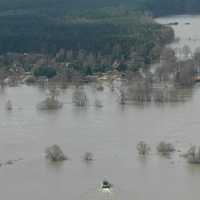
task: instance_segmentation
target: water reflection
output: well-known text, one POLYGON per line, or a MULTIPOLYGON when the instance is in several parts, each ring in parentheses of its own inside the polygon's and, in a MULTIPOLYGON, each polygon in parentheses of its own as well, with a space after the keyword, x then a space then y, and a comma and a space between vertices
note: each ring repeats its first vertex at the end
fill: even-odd
MULTIPOLYGON (((100 187, 93 188, 89 190, 81 195, 80 200, 82 199, 83 200, 120 200, 122 199, 127 200, 132 199, 128 191, 121 189, 121 188, 114 185, 113 187, 109 189, 105 189, 101 187, 101 185, 98 186, 100 187)), ((135 196, 134 197, 135 199, 135 196)))

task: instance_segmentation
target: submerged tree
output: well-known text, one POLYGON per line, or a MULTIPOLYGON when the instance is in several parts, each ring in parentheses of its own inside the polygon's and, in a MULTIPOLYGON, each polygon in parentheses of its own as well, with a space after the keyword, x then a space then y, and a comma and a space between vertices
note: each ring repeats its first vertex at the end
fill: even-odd
POLYGON ((104 86, 100 83, 99 82, 96 86, 96 90, 99 91, 103 91, 104 90, 104 86))
POLYGON ((147 144, 143 141, 142 141, 138 143, 137 146, 138 153, 141 155, 147 155, 150 151, 151 150, 148 144, 147 144))
POLYGON ((6 103, 6 110, 11 111, 13 108, 11 100, 8 100, 6 103))
POLYGON ((200 164, 200 147, 192 146, 185 155, 185 158, 186 156, 188 162, 192 164, 200 164))
POLYGON ((189 87, 187 86, 191 86, 195 83, 194 82, 195 66, 193 60, 188 60, 184 61, 180 61, 178 64, 179 65, 176 75, 176 82, 181 85, 184 86, 189 87))
POLYGON ((78 107, 84 107, 88 105, 88 98, 84 90, 79 87, 77 88, 76 88, 73 94, 73 98, 72 99, 73 104, 78 107))
POLYGON ((185 59, 188 59, 189 55, 190 57, 191 51, 191 50, 189 46, 187 45, 185 45, 184 47, 183 45, 182 52, 185 59))
POLYGON ((64 154, 60 147, 58 145, 55 145, 48 147, 45 152, 46 154, 46 158, 51 161, 55 162, 67 160, 67 158, 64 154))
POLYGON ((162 154, 165 155, 167 155, 175 151, 175 150, 174 146, 170 143, 160 142, 157 147, 157 151, 162 154))
POLYGON ((102 108, 103 106, 102 102, 98 99, 95 99, 94 106, 97 108, 102 108))
POLYGON ((127 97, 126 99, 126 94, 124 90, 124 89, 121 88, 119 92, 120 92, 119 97, 119 102, 121 105, 125 105, 126 103, 127 97))
POLYGON ((38 108, 42 110, 53 110, 62 108, 63 104, 63 103, 58 100, 59 92, 59 90, 55 88, 51 88, 49 91, 47 98, 45 100, 38 104, 38 108))
POLYGON ((83 158, 85 161, 90 162, 88 161, 93 161, 94 159, 94 157, 92 153, 90 152, 86 152, 83 158))

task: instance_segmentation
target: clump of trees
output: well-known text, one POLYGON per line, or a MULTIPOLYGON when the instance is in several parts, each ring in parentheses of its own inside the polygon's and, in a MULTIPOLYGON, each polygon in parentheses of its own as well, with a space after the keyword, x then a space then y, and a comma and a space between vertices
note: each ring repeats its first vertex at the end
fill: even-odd
POLYGON ((193 56, 189 56, 191 55, 191 51, 189 47, 185 46, 179 51, 183 52, 183 57, 177 58, 174 50, 167 48, 162 51, 160 59, 161 61, 161 66, 156 70, 156 74, 157 80, 161 82, 166 81, 170 82, 183 87, 189 87, 193 86, 194 82, 194 78, 196 74, 196 68, 198 68, 198 52, 195 52, 193 56))
POLYGON ((137 144, 137 148, 139 155, 145 155, 149 154, 149 153, 151 149, 148 144, 147 144, 143 141, 142 141, 137 144))
POLYGON ((164 155, 167 155, 175 151, 175 148, 171 143, 161 142, 157 145, 157 151, 160 153, 164 155))
POLYGON ((53 162, 58 162, 67 160, 67 158, 64 154, 61 148, 57 145, 53 145, 53 146, 48 147, 45 152, 46 156, 47 159, 53 162))
POLYGON ((0 68, 18 66, 25 71, 32 71, 36 77, 43 76, 51 78, 57 75, 61 75, 66 74, 69 79, 77 73, 83 76, 92 75, 98 73, 110 71, 114 69, 122 72, 127 70, 136 71, 146 67, 157 59, 163 46, 174 38, 174 33, 172 28, 158 24, 150 17, 146 16, 141 13, 129 8, 108 7, 110 8, 90 10, 86 12, 80 11, 64 14, 57 17, 48 14, 34 13, 20 13, 20 10, 9 15, 2 16, 0 22, 1 29, 0 42, 0 68), (17 52, 17 59, 12 56, 8 56, 7 52, 17 52))
POLYGON ((58 100, 59 92, 59 90, 58 89, 53 87, 54 88, 50 88, 49 91, 49 93, 47 97, 44 101, 40 102, 37 107, 42 110, 54 110, 62 108, 63 104, 63 103, 58 100))
POLYGON ((186 97, 183 95, 183 91, 187 88, 192 88, 196 81, 199 81, 200 67, 200 61, 198 57, 200 51, 198 50, 192 55, 187 53, 187 58, 186 55, 186 51, 191 52, 185 46, 183 49, 185 53, 185 59, 181 60, 176 57, 175 51, 169 48, 163 49, 161 53, 159 66, 155 68, 155 72, 148 69, 142 70, 135 72, 127 73, 125 77, 125 84, 122 84, 118 90, 119 100, 120 104, 125 104, 131 101, 139 103, 153 102, 158 103, 173 102, 184 101, 186 97))
POLYGON ((194 85, 195 68, 194 61, 192 60, 187 60, 185 61, 181 61, 178 63, 178 67, 175 79, 176 82, 182 86, 190 87, 190 86, 194 85))
POLYGON ((80 107, 84 107, 88 105, 88 98, 83 88, 79 87, 77 87, 74 92, 73 94, 72 101, 75 106, 80 107))

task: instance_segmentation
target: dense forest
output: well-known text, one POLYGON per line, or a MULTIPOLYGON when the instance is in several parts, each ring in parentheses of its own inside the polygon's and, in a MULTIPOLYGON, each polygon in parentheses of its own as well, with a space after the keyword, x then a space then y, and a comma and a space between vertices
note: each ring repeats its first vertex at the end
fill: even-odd
MULTIPOLYGON (((109 61, 109 66, 117 61, 124 67, 124 63, 136 62, 139 60, 139 66, 135 63, 133 69, 137 69, 156 60, 162 47, 167 43, 174 39, 174 35, 171 28, 159 25, 153 21, 152 16, 172 14, 197 12, 200 8, 200 3, 196 0, 125 0, 92 0, 13 0, 0 0, 0 54, 4 54, 9 52, 22 53, 41 53, 45 55, 56 55, 59 51, 63 49, 68 52, 73 51, 73 63, 77 61, 77 57, 82 50, 89 57, 93 55, 96 59, 100 56, 109 61)), ((98 72, 98 69, 93 70, 98 72)), ((102 68, 98 66, 95 68, 102 68)), ((62 61, 66 61, 64 58, 62 61)))
POLYGON ((158 15, 173 14, 181 13, 183 14, 187 13, 200 12, 200 4, 199 0, 122 0, 124 1, 118 0, 33 0, 0 0, 0 11, 17 10, 26 10, 30 11, 43 10, 48 11, 55 14, 55 15, 62 14, 66 11, 72 10, 94 8, 92 9, 106 7, 123 5, 124 6, 130 5, 136 9, 152 11, 153 13, 158 15))
MULTIPOLYGON (((0 17, 0 24, 1 28, 0 37, 0 52, 3 54, 7 52, 28 53, 40 53, 44 55, 56 56, 56 62, 69 62, 73 64, 73 69, 80 71, 84 74, 92 74, 96 72, 111 70, 113 66, 120 70, 124 70, 128 69, 136 70, 153 62, 158 58, 162 47, 174 38, 174 34, 171 28, 160 25, 154 22, 152 18, 134 10, 121 7, 105 7, 107 8, 89 9, 82 11, 77 11, 69 12, 61 17, 44 16, 26 13, 18 14, 8 14, 0 17), (57 58, 59 53, 64 51, 66 55, 57 58)), ((3 60, 2 65, 5 63, 5 56, 3 60)))

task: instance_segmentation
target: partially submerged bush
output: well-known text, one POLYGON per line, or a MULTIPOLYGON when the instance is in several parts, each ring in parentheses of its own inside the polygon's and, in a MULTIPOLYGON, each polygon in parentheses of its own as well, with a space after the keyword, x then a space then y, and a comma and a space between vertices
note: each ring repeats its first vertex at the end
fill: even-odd
POLYGON ((11 100, 8 100, 6 103, 6 110, 10 110, 9 111, 13 109, 12 103, 11 100))
POLYGON ((38 108, 42 110, 53 110, 62 108, 63 104, 63 103, 60 102, 57 98, 59 95, 59 91, 55 88, 53 88, 49 90, 49 94, 47 98, 43 101, 38 104, 38 108))
POLYGON ((170 153, 175 151, 175 150, 174 146, 170 143, 160 142, 157 147, 157 151, 160 153, 165 155, 166 154, 170 154, 170 153))
POLYGON ((148 146, 149 145, 142 141, 138 143, 137 146, 138 153, 141 155, 145 155, 149 153, 150 151, 150 147, 148 146))
POLYGON ((126 95, 124 90, 120 89, 119 99, 119 103, 122 105, 125 105, 126 103, 126 95))
POLYGON ((104 86, 101 84, 97 84, 96 89, 98 91, 103 91, 104 90, 104 86))
POLYGON ((54 110, 62 108, 63 104, 57 100, 50 98, 52 97, 47 97, 46 99, 38 104, 38 108, 42 110, 54 110))
POLYGON ((95 103, 94 104, 96 108, 102 108, 103 106, 102 102, 98 99, 95 99, 95 103))
POLYGON ((188 162, 192 164, 200 164, 200 147, 197 148, 196 146, 192 146, 185 155, 185 158, 186 156, 188 162))
POLYGON ((86 152, 83 158, 85 161, 93 161, 94 159, 94 157, 92 153, 90 152, 86 152))
POLYGON ((80 88, 76 88, 75 92, 74 90, 73 98, 72 100, 75 106, 79 107, 83 107, 87 106, 88 102, 88 98, 84 90, 80 88))
POLYGON ((51 161, 55 162, 67 160, 67 158, 64 154, 60 147, 58 145, 54 145, 49 147, 46 149, 46 158, 51 161))

